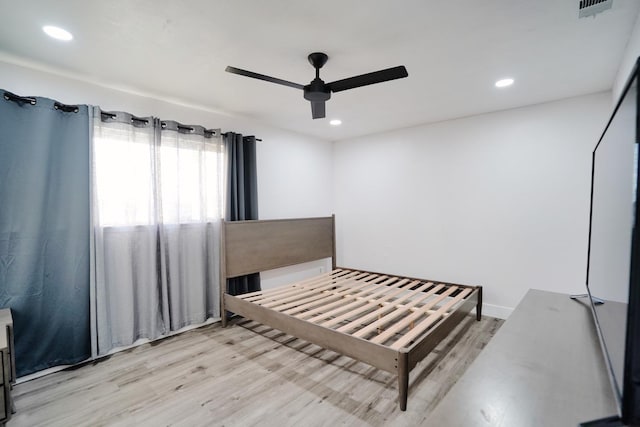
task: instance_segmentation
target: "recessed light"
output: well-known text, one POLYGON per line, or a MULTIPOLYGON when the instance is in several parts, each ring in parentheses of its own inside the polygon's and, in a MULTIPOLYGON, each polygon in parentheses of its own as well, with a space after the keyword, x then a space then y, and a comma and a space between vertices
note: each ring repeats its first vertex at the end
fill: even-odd
POLYGON ((43 26, 42 28, 45 33, 49 36, 58 40, 69 41, 73 39, 73 35, 68 31, 58 27, 54 26, 43 26))
POLYGON ((504 78, 506 79, 502 79, 495 82, 495 86, 499 88, 507 87, 512 85, 514 83, 514 79, 510 78, 504 78))
POLYGON ((342 121, 338 119, 333 119, 328 123, 333 126, 338 126, 342 124, 342 121))

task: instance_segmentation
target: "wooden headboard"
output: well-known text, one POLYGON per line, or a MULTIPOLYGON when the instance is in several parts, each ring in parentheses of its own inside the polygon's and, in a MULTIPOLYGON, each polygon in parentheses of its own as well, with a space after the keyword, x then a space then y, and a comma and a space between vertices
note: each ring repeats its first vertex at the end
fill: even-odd
POLYGON ((329 217, 289 219, 222 222, 221 237, 221 279, 225 279, 331 257, 333 269, 336 263, 335 248, 335 223, 334 216, 329 217))
POLYGON ((244 275, 332 257, 332 269, 336 269, 335 240, 335 216, 330 217, 289 219, 240 221, 222 222, 221 229, 220 301, 222 324, 226 325, 226 312, 224 304, 224 296, 227 291, 227 279, 244 275))

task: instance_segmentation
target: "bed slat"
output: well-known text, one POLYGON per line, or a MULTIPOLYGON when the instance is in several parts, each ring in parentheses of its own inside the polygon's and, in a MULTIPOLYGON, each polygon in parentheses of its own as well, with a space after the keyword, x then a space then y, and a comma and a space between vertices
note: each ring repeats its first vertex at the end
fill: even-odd
POLYGON ((381 294, 382 296, 376 299, 356 300, 363 304, 363 305, 342 315, 329 320, 322 323, 322 326, 331 327, 336 325, 355 316, 375 308, 382 302, 391 300, 397 295, 405 291, 410 286, 409 279, 404 279, 397 283, 402 283, 402 285, 394 290, 390 290, 381 294))
POLYGON ((406 328, 413 322, 425 314, 424 311, 428 310, 453 293, 458 289, 456 286, 450 286, 446 291, 436 297, 431 299, 428 303, 424 305, 420 311, 411 313, 395 324, 384 332, 370 339, 370 341, 381 344, 385 342, 397 333, 406 328))
POLYGON ((399 298, 394 298, 401 294, 411 292, 410 288, 421 282, 417 281, 411 282, 405 287, 409 289, 401 289, 396 292, 390 293, 384 299, 370 300, 368 302, 372 309, 376 309, 372 312, 367 314, 363 317, 356 319, 336 329, 342 332, 348 332, 367 324, 371 320, 380 317, 383 313, 394 309, 393 305, 398 301, 404 301, 412 295, 405 295, 399 298))
MULTIPOLYGON (((378 310, 381 314, 385 314, 381 318, 352 334, 355 336, 364 337, 369 333, 377 329, 381 329, 385 325, 401 315, 406 315, 407 311, 427 300, 434 294, 444 287, 439 285, 425 293, 420 297, 399 308, 397 305, 389 305, 378 310)), ((363 322, 367 322, 374 317, 371 317, 367 319, 362 319, 363 322)), ((407 297, 414 296, 412 295, 407 297)))
POLYGON ((408 345, 425 331, 432 325, 439 320, 455 305, 464 299, 467 295, 471 293, 472 289, 464 289, 464 290, 442 307, 421 322, 391 345, 391 348, 397 349, 402 348, 408 345))
MULTIPOLYGON (((313 316, 309 321, 314 322, 318 320, 324 319, 343 312, 348 311, 358 306, 363 302, 358 300, 345 305, 343 300, 335 303, 334 303, 298 314, 297 317, 304 319, 313 316)), ((378 295, 386 293, 387 289, 382 287, 390 284, 394 282, 401 283, 399 282, 405 283, 409 280, 402 281, 398 281, 396 277, 392 277, 379 284, 381 285, 376 292, 371 293, 368 297, 372 298, 378 295)))
POLYGON ((273 305, 269 304, 260 304, 266 307, 270 307, 278 311, 284 311, 289 308, 293 307, 323 298, 328 294, 336 294, 335 290, 341 291, 345 293, 349 291, 349 288, 344 286, 357 282, 359 277, 365 281, 374 280, 379 276, 373 275, 368 275, 364 276, 360 276, 343 282, 333 283, 317 289, 310 297, 308 292, 301 295, 287 298, 273 305))
POLYGON ((293 288, 299 288, 303 287, 308 289, 318 282, 322 282, 327 278, 337 278, 350 273, 349 271, 344 271, 340 269, 338 269, 297 282, 286 286, 280 286, 275 288, 238 295, 236 296, 247 301, 253 301, 267 295, 276 295, 288 292, 293 288))
POLYGON ((352 293, 357 292, 362 294, 366 294, 372 290, 378 289, 381 285, 375 281, 387 279, 387 276, 381 276, 372 281, 362 283, 349 287, 341 286, 338 290, 333 292, 329 291, 322 291, 323 295, 320 299, 285 310, 278 309, 283 313, 291 315, 304 311, 310 310, 316 307, 320 307, 324 309, 332 303, 344 303, 345 298, 349 296, 352 293))
MULTIPOLYGON (((292 291, 291 294, 285 294, 283 298, 272 299, 272 297, 266 298, 264 300, 252 301, 265 307, 277 309, 276 307, 299 299, 309 295, 309 290, 302 288, 292 291)), ((324 281, 312 290, 313 295, 319 292, 339 285, 343 283, 351 283, 359 278, 363 279, 372 276, 365 273, 361 273, 351 276, 344 276, 337 279, 333 279, 329 281, 324 281)))

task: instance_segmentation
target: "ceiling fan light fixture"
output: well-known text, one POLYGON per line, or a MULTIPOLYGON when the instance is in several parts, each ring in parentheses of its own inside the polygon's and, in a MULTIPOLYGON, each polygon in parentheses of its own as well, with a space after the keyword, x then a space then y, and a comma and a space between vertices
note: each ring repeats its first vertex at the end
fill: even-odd
POLYGON ((47 25, 42 27, 42 30, 50 37, 58 40, 65 41, 69 41, 73 39, 73 35, 68 31, 62 28, 54 26, 47 25))
POLYGON ((495 82, 495 86, 498 88, 502 88, 510 86, 514 83, 514 79, 510 78, 503 78, 505 79, 501 79, 495 82))
POLYGON ((332 126, 338 126, 342 124, 342 121, 339 119, 333 119, 328 123, 332 126))

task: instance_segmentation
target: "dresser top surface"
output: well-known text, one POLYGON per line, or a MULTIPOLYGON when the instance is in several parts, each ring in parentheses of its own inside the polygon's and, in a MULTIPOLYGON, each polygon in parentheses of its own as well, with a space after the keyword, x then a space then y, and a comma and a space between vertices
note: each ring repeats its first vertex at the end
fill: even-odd
POLYGON ((429 425, 466 426, 575 426, 582 422, 617 414, 617 408, 592 317, 588 301, 571 300, 568 295, 536 290, 530 290, 507 321, 434 411, 429 419, 429 425))

